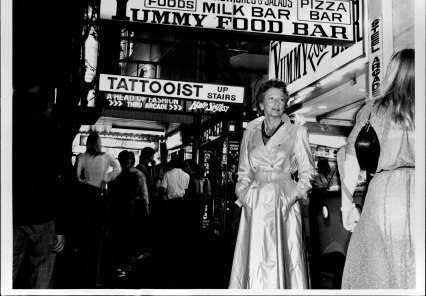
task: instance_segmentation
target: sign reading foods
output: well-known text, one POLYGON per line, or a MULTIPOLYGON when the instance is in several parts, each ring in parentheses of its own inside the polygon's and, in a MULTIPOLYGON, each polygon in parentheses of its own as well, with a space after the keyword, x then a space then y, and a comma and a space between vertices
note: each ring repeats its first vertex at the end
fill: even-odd
POLYGON ((228 31, 270 35, 270 39, 281 40, 297 40, 307 42, 320 39, 334 42, 338 41, 350 43, 354 42, 353 21, 352 13, 353 1, 349 0, 331 0, 327 1, 317 0, 130 0, 126 1, 114 0, 101 0, 100 13, 100 18, 110 20, 121 20, 139 23, 189 27, 201 29, 228 30, 228 31))
POLYGON ((195 100, 230 103, 243 103, 244 97, 244 88, 240 87, 223 85, 204 84, 200 83, 143 78, 137 77, 123 76, 104 74, 100 74, 99 91, 105 92, 125 94, 136 96, 149 96, 171 98, 189 100, 195 100))

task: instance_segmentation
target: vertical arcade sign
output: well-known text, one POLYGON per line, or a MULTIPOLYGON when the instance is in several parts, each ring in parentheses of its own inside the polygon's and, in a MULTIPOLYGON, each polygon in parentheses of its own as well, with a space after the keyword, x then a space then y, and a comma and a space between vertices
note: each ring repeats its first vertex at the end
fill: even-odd
POLYGON ((305 42, 340 43, 350 44, 354 42, 353 18, 353 5, 352 0, 236 0, 219 1, 215 0, 101 0, 100 11, 100 18, 106 20, 126 21, 143 24, 174 26, 178 26, 187 28, 217 30, 268 36, 270 39, 305 42))
POLYGON ((383 43, 382 22, 382 18, 379 16, 372 21, 369 25, 369 44, 368 48, 369 52, 369 99, 377 99, 380 95, 380 88, 383 75, 383 43))

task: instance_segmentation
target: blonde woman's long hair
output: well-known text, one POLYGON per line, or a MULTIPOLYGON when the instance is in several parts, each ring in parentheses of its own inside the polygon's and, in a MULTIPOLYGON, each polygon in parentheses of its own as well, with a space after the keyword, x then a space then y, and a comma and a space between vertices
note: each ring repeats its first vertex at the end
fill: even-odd
POLYGON ((415 112, 414 113, 415 105, 415 53, 414 49, 403 49, 392 56, 387 69, 382 85, 381 94, 381 98, 378 102, 378 105, 386 109, 391 108, 391 119, 396 123, 404 124, 411 127, 414 127, 415 112))

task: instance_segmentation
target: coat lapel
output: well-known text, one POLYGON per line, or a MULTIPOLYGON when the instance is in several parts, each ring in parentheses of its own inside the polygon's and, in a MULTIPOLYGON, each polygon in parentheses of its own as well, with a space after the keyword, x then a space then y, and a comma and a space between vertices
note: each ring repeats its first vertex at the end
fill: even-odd
POLYGON ((270 139, 267 144, 266 147, 269 152, 272 147, 275 147, 286 141, 290 138, 290 134, 288 131, 287 127, 291 125, 290 118, 285 114, 284 113, 281 120, 285 122, 284 123, 276 132, 270 139))

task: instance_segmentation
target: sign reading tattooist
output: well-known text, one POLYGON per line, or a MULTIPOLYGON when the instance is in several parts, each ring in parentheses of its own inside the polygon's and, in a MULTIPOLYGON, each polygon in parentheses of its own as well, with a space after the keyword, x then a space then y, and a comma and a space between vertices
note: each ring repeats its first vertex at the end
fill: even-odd
POLYGON ((351 0, 330 0, 326 1, 320 0, 130 0, 126 1, 114 0, 101 0, 100 13, 100 19, 119 20, 150 24, 166 25, 210 29, 225 30, 258 34, 267 34, 276 40, 296 39, 306 42, 320 39, 329 41, 354 42, 353 22, 352 11, 353 4, 351 0))
POLYGON ((165 80, 141 78, 136 77, 100 74, 99 91, 113 93, 130 94, 136 96, 149 96, 181 99, 233 103, 243 103, 244 99, 244 88, 233 86, 206 84, 189 82, 165 80))

